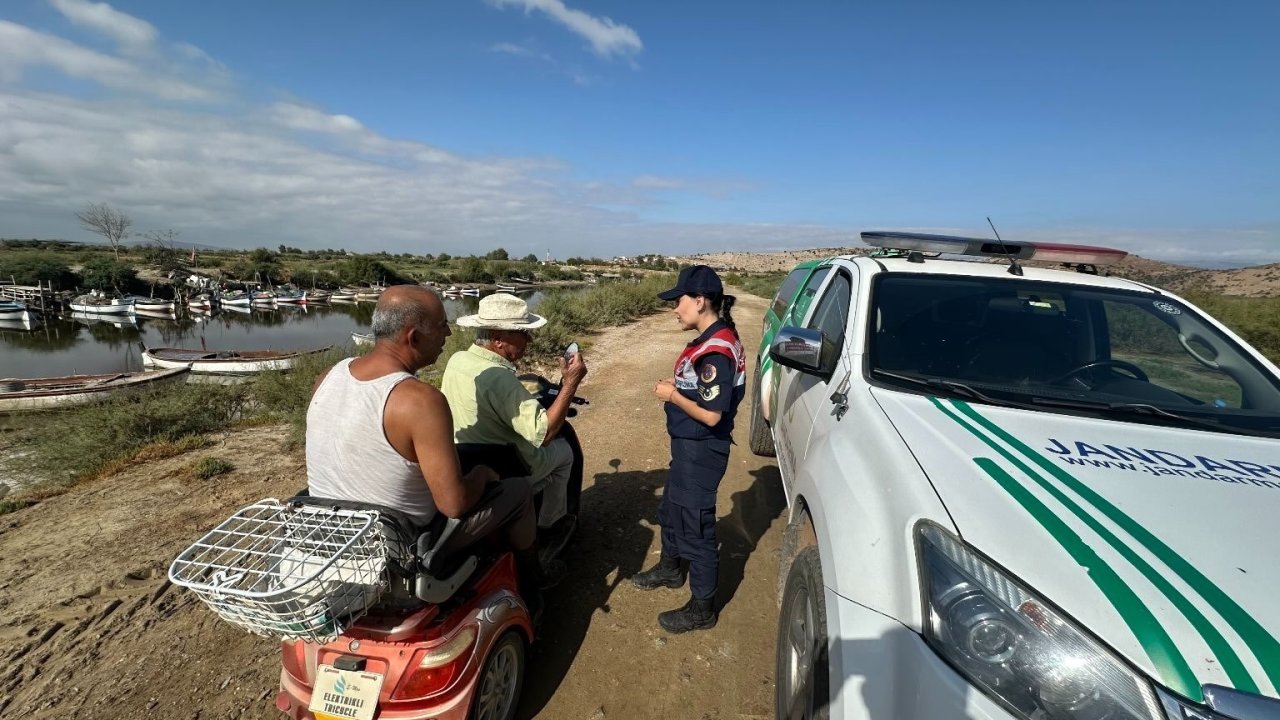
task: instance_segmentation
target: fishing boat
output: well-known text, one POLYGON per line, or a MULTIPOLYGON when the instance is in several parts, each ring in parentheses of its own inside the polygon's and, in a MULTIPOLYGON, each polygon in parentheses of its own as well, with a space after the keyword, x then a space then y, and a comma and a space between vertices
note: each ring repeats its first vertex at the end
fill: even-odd
POLYGON ((305 304, 319 304, 328 303, 332 294, 329 291, 313 289, 305 291, 302 302, 305 304))
POLYGON ((297 290, 280 290, 275 292, 273 300, 275 304, 279 305, 284 304, 290 304, 295 305, 303 303, 305 299, 305 295, 303 291, 297 290))
POLYGON ((237 291, 221 296, 220 303, 225 306, 236 307, 249 307, 252 302, 252 298, 249 292, 243 291, 237 291))
POLYGON ((481 293, 480 288, 465 288, 460 291, 461 296, 480 297, 481 293))
POLYGON ((332 292, 329 298, 331 302, 340 304, 347 303, 356 303, 356 295, 354 291, 346 290, 345 289, 332 292))
POLYGON ((187 300, 187 306, 193 310, 210 310, 218 303, 212 294, 202 293, 191 297, 187 300))
POLYGON ((257 306, 275 306, 276 293, 271 291, 255 290, 250 293, 251 304, 257 306))
POLYGON ((358 301, 377 301, 385 288, 379 287, 365 287, 359 289, 355 294, 355 299, 358 301))
POLYGON ((496 286, 497 291, 502 292, 512 293, 516 291, 516 287, 513 285, 498 283, 496 286))
POLYGON ((109 315, 133 315, 135 311, 134 304, 122 298, 105 296, 98 294, 87 294, 78 296, 71 301, 70 307, 73 312, 79 312, 88 314, 109 315))
POLYGON ((370 346, 374 345, 376 341, 374 335, 370 333, 361 333, 353 332, 351 335, 351 340, 354 346, 370 346))
POLYGON ((0 412, 14 412, 55 408, 82 404, 106 398, 109 394, 128 388, 154 387, 161 384, 183 380, 189 371, 186 366, 154 372, 131 372, 97 375, 77 375, 58 377, 27 379, 0 379, 0 412))
POLYGON ((313 350, 255 350, 237 351, 233 350, 215 351, 179 348, 147 348, 143 346, 142 356, 144 367, 174 368, 179 367, 189 367, 193 373, 224 374, 251 374, 269 370, 290 370, 299 360, 328 352, 329 347, 313 350))
POLYGON ((0 321, 8 322, 20 325, 26 328, 39 324, 39 316, 28 309, 24 303, 4 301, 0 303, 0 321))
POLYGON ((145 310, 153 312, 170 313, 175 312, 175 302, 171 300, 166 300, 155 298, 130 295, 121 298, 121 302, 131 302, 134 306, 136 310, 145 310))

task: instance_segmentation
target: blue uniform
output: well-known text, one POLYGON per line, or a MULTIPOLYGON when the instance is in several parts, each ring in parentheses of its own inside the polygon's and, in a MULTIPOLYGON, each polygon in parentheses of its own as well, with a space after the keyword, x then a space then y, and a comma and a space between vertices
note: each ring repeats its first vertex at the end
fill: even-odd
POLYGON ((671 466, 659 513, 662 530, 662 552, 664 557, 686 559, 690 564, 690 583, 693 596, 699 599, 713 599, 717 590, 718 556, 715 532, 716 515, 715 506, 718 486, 727 468, 736 411, 745 393, 745 354, 739 341, 725 323, 718 321, 687 346, 676 363, 675 374, 676 391, 706 409, 723 413, 720 420, 713 428, 702 424, 671 403, 666 404, 667 428, 671 438, 671 466))

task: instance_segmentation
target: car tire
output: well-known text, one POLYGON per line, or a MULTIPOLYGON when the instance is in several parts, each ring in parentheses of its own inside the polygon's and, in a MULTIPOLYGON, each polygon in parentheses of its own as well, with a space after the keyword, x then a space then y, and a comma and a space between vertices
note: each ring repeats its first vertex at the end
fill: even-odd
POLYGON ((776 457, 775 446, 770 427, 763 417, 763 411, 761 405, 761 376, 760 369, 757 365, 753 375, 753 397, 749 436, 749 448, 756 455, 766 457, 776 457))
POLYGON ((474 720, 513 720, 519 703, 525 670, 526 654, 524 639, 513 629, 507 631, 492 647, 477 679, 470 717, 474 720))
POLYGON ((789 571, 778 623, 775 683, 775 717, 787 720, 828 720, 830 710, 828 642, 823 583, 817 547, 807 547, 796 556, 789 571))

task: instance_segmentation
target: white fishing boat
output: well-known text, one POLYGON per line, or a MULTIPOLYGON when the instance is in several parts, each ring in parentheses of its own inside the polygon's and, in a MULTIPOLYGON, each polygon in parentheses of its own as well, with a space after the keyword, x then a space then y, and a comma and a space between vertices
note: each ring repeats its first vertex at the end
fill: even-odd
POLYGON ((252 297, 248 292, 242 291, 237 291, 224 295, 220 298, 220 302, 223 306, 234 307, 249 307, 252 302, 252 297))
POLYGON ((512 293, 516 291, 516 287, 513 285, 499 283, 495 285, 497 291, 502 292, 512 293))
POLYGON ((162 313, 174 313, 177 309, 174 301, 148 297, 136 296, 131 296, 122 297, 122 302, 131 302, 137 311, 143 310, 162 313))
POLYGON ((465 288, 459 292, 463 296, 476 297, 480 297, 481 293, 480 289, 476 288, 465 288))
POLYGON ((374 345, 376 341, 374 335, 370 333, 361 333, 353 332, 351 335, 351 340, 354 346, 370 346, 374 345))
POLYGON ((102 315, 133 315, 135 311, 134 304, 122 298, 104 296, 96 294, 86 294, 74 298, 70 303, 70 307, 73 312, 102 315))
POLYGON ((27 379, 0 379, 0 412, 14 412, 55 408, 82 404, 103 399, 112 393, 128 388, 153 387, 160 384, 184 380, 189 371, 186 366, 154 372, 132 372, 97 375, 78 375, 58 377, 27 379))
POLYGON ((328 303, 332 294, 329 291, 313 289, 305 291, 302 302, 305 304, 319 304, 328 303))
POLYGON ((197 349, 173 348, 148 348, 144 346, 142 354, 144 367, 174 368, 179 367, 189 367, 193 373, 228 374, 251 374, 269 370, 289 370, 302 359, 328 352, 329 347, 313 350, 258 350, 238 351, 234 350, 212 351, 197 349))
POLYGON ((281 290, 276 292, 273 299, 275 304, 279 305, 286 304, 290 304, 294 305, 303 303, 305 300, 305 294, 299 290, 281 290))
POLYGON ((203 293, 189 298, 186 305, 193 310, 208 310, 214 308, 218 301, 211 294, 203 293))
POLYGON ((380 287, 367 287, 361 288, 355 293, 355 299, 358 301, 377 301, 385 288, 380 287))
POLYGON ((250 294, 251 304, 255 306, 275 306, 276 293, 269 291, 252 291, 250 294))
POLYGON ((354 291, 343 290, 339 290, 331 293, 329 298, 332 303, 347 304, 356 303, 356 296, 354 291))
POLYGON ((30 310, 23 302, 0 302, 0 321, 10 323, 21 325, 22 327, 29 328, 39 324, 40 320, 38 315, 30 310))

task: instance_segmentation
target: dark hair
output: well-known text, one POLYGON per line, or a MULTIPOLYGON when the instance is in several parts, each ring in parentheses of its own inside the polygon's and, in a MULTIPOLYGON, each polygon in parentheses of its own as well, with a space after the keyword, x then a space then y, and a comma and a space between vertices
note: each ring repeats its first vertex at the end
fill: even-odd
POLYGON ((728 295, 720 293, 716 293, 704 295, 710 304, 713 311, 717 313, 719 320, 723 321, 736 336, 738 336, 735 323, 731 315, 731 310, 736 301, 736 297, 732 295, 728 295))

